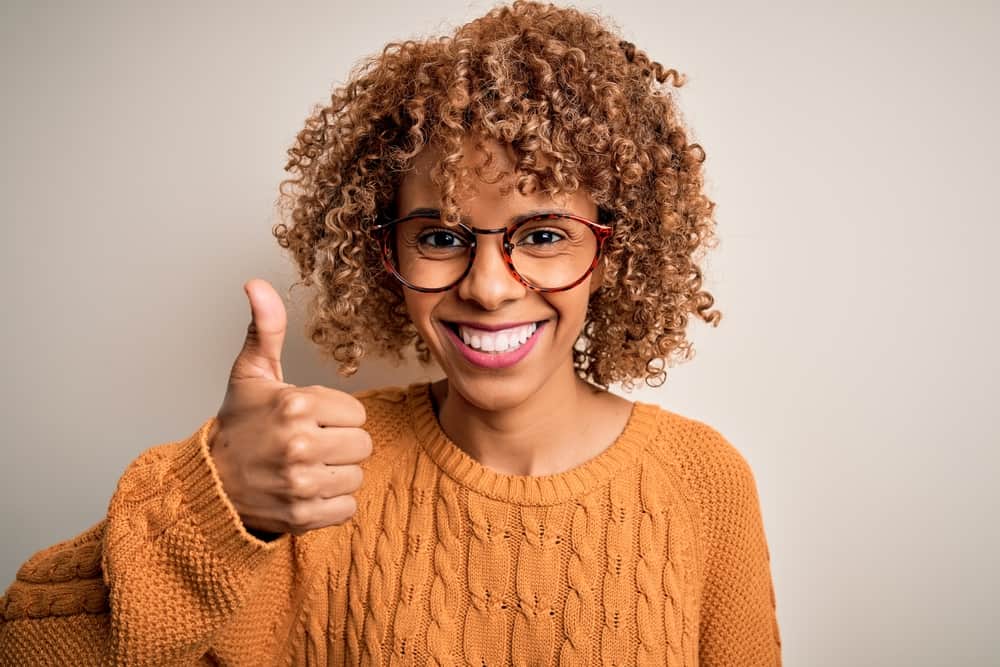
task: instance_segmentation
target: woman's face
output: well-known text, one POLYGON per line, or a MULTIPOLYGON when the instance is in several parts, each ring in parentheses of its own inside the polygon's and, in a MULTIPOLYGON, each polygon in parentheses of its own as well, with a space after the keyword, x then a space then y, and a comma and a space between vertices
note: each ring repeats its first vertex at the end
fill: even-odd
MULTIPOLYGON (((584 324, 589 297, 600 285, 600 266, 578 286, 562 292, 542 293, 524 286, 509 272, 501 251, 502 234, 478 235, 476 255, 469 273, 453 288, 444 292, 424 293, 403 287, 406 308, 412 320, 437 363, 447 375, 451 390, 457 391, 468 402, 486 411, 512 408, 535 396, 551 379, 560 387, 573 387, 572 348, 584 324), (488 347, 491 338, 495 347, 502 347, 498 333, 480 333, 478 341, 473 338, 470 345, 463 342, 464 335, 476 336, 476 331, 514 325, 515 330, 506 345, 515 346, 523 335, 531 335, 518 349, 497 355, 473 349, 488 347), (537 330, 530 334, 530 324, 536 322, 537 330)), ((464 223, 472 228, 489 229, 510 226, 518 216, 530 212, 566 212, 596 221, 597 206, 583 189, 557 200, 545 193, 520 194, 514 187, 505 196, 500 193, 504 181, 489 184, 477 181, 470 194, 457 200, 464 223)), ((397 194, 397 209, 401 217, 418 208, 439 210, 439 191, 428 176, 436 156, 429 148, 415 158, 414 167, 404 178, 397 194)), ((513 167, 509 153, 497 142, 486 142, 486 149, 494 153, 494 165, 507 171, 513 167)), ((481 154, 476 152, 472 138, 466 141, 464 163, 471 168, 482 161, 481 154)))

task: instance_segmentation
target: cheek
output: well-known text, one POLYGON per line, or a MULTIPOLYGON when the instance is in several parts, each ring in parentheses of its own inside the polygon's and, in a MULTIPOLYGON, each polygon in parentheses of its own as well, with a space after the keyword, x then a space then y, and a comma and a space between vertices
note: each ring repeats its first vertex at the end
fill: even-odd
POLYGON ((418 299, 413 298, 409 290, 404 290, 403 298, 406 311, 411 321, 420 329, 421 311, 421 305, 418 299))
POLYGON ((411 320, 420 332, 428 332, 431 328, 431 314, 435 306, 440 299, 439 295, 421 293, 410 290, 404 290, 404 303, 408 314, 411 320))
POLYGON ((558 299, 553 298, 550 302, 557 312, 561 324, 566 325, 571 325, 574 329, 581 328, 586 318, 589 299, 589 289, 585 286, 580 286, 584 289, 575 289, 570 293, 565 293, 558 299))

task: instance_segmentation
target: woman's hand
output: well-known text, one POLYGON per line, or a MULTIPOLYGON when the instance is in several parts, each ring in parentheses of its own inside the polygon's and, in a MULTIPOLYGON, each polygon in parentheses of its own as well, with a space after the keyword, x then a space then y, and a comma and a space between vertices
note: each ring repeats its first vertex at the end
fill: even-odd
POLYGON ((319 385, 300 387, 283 382, 281 355, 287 320, 282 299, 268 282, 254 278, 243 285, 251 305, 252 317, 243 348, 232 366, 227 391, 210 438, 210 451, 225 491, 247 528, 270 532, 301 534, 310 530, 347 521, 358 509, 353 493, 359 489, 363 475, 359 464, 372 453, 371 438, 362 427, 367 417, 363 405, 350 394, 319 385))

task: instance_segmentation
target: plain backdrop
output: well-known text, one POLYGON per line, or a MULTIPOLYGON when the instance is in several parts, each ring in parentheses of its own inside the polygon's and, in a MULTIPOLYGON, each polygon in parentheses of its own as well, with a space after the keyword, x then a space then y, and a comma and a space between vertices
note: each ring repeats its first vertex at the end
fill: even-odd
MULTIPOLYGON (((716 201, 720 244, 706 262, 707 284, 724 316, 719 328, 691 323, 697 358, 670 370, 667 385, 629 395, 710 423, 743 453, 755 472, 769 544, 786 664, 816 667, 875 665, 988 665, 997 659, 998 447, 998 218, 996 209, 999 19, 996 2, 768 3, 763 2, 577 2, 611 17, 625 37, 689 78, 678 94, 685 118, 705 150, 709 195, 716 201)), ((120 473, 144 448, 188 436, 217 410, 250 316, 241 284, 256 275, 286 290, 294 271, 270 234, 286 151, 310 110, 346 79, 353 63, 393 40, 443 33, 493 6, 487 2, 374 0, 369 2, 4 2, 0 11, 2 230, 0 257, 3 471, 0 480, 0 579, 5 587, 32 552, 79 533, 102 518, 120 473)), ((291 302, 284 361, 286 380, 352 390, 438 377, 436 369, 371 362, 347 382, 304 339, 302 309, 291 302)))

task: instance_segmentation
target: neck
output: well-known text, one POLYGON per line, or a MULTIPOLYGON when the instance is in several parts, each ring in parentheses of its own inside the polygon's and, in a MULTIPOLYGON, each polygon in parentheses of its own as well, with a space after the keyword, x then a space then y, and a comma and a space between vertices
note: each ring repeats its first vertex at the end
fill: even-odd
POLYGON ((572 468, 600 453, 611 442, 597 443, 585 434, 601 431, 593 428, 595 420, 600 419, 602 410, 597 409, 601 390, 576 377, 571 359, 530 397, 517 405, 498 410, 488 410, 471 404, 458 392, 450 388, 446 379, 439 382, 432 389, 438 405, 438 418, 443 430, 454 443, 481 464, 502 474, 535 476, 556 474, 572 468))

